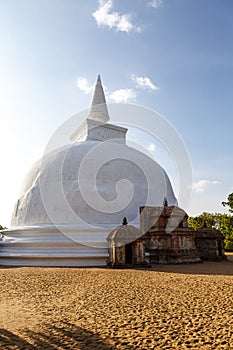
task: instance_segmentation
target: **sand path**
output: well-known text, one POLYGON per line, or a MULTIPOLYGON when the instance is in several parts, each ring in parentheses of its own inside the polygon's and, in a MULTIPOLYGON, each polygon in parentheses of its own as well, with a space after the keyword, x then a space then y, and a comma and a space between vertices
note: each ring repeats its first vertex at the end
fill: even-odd
POLYGON ((107 350, 114 349, 233 349, 233 254, 227 262, 180 265, 160 266, 147 270, 118 270, 87 268, 0 268, 0 292, 1 296, 0 309, 0 349, 103 349, 107 350))

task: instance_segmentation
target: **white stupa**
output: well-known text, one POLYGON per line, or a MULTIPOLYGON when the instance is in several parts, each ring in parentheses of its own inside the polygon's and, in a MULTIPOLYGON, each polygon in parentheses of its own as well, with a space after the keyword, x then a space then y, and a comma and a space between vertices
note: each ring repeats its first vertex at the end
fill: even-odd
POLYGON ((70 137, 73 143, 50 152, 35 164, 25 179, 20 196, 16 204, 12 217, 11 228, 4 231, 4 237, 0 242, 0 265, 33 266, 106 266, 108 255, 107 238, 110 232, 117 226, 121 224, 123 217, 127 217, 129 223, 139 228, 139 207, 147 205, 161 206, 165 196, 170 206, 177 204, 169 179, 163 168, 149 157, 135 149, 126 145, 126 137, 127 129, 108 123, 109 119, 108 110, 100 77, 98 76, 91 104, 87 118, 80 127, 72 133, 70 137))

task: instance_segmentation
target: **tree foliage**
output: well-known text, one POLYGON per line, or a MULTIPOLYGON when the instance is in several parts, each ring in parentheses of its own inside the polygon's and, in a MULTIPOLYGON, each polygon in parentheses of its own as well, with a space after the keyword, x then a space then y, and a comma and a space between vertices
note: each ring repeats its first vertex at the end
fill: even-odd
MULTIPOLYGON (((224 241, 225 249, 229 250, 233 250, 233 217, 231 214, 211 213, 204 212, 198 216, 194 217, 189 217, 188 221, 189 227, 196 229, 203 227, 204 224, 207 224, 208 227, 214 227, 220 231, 223 235, 224 237, 224 241)), ((233 193, 229 194, 226 202, 222 202, 223 207, 228 207, 230 213, 233 213, 233 193)))
POLYGON ((194 217, 189 217, 188 221, 189 227, 191 227, 196 230, 197 229, 203 227, 203 226, 206 222, 207 226, 207 227, 211 227, 215 226, 215 221, 213 217, 213 214, 205 212, 204 212, 198 216, 194 217))
POLYGON ((230 213, 233 213, 233 193, 232 193, 228 195, 227 202, 222 202, 222 204, 225 208, 227 206, 230 213))

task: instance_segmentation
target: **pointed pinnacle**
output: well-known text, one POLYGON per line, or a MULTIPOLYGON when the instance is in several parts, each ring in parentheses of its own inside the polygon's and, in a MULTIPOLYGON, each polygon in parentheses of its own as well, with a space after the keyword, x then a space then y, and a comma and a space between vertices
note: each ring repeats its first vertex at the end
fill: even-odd
POLYGON ((109 120, 108 110, 107 107, 103 87, 101 82, 100 75, 98 75, 97 81, 94 90, 91 105, 89 110, 88 117, 90 119, 96 120, 103 123, 107 123, 109 120))

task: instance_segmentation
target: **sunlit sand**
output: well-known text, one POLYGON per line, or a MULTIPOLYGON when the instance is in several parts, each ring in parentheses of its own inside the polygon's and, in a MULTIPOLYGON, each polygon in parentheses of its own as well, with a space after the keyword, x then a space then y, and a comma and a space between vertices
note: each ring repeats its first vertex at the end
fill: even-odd
POLYGON ((0 341, 0 349, 233 349, 233 255, 228 255, 228 261, 220 262, 209 262, 198 264, 157 266, 152 269, 142 270, 120 270, 89 268, 0 268, 0 275, 1 310, 0 317, 1 328, 0 341))

